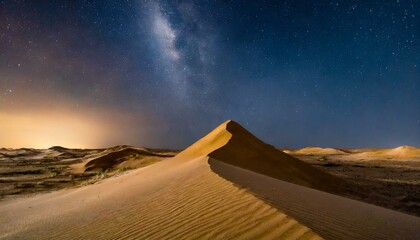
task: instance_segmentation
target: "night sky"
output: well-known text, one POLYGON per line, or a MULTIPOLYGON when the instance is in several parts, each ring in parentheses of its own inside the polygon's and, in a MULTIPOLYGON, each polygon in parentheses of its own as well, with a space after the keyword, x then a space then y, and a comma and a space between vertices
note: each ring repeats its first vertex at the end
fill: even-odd
POLYGON ((227 119, 234 119, 266 142, 279 147, 319 146, 324 147, 392 147, 403 145, 420 145, 420 0, 370 1, 161 1, 0 1, 0 147, 48 147, 52 145, 64 145, 68 147, 101 147, 122 144, 153 147, 184 148, 227 119))

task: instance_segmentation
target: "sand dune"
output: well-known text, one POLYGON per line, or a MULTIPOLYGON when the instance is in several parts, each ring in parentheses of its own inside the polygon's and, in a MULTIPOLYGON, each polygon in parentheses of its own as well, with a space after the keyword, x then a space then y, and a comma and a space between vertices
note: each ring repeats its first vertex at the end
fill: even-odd
POLYGON ((40 150, 26 148, 16 149, 7 149, 3 148, 1 149, 0 150, 0 154, 4 155, 5 156, 11 156, 16 157, 23 156, 34 155, 40 152, 38 151, 40 150))
MULTIPOLYGON (((377 148, 352 149, 349 149, 349 154, 338 155, 342 160, 349 161, 372 161, 372 160, 376 161, 380 160, 381 161, 389 160, 394 161, 420 161, 420 148, 409 146, 402 146, 398 147, 389 149, 377 148)), ((327 157, 327 154, 323 155, 327 157)))
POLYGON ((294 150, 284 150, 285 153, 300 154, 307 154, 322 155, 341 154, 346 154, 346 152, 339 149, 333 148, 329 148, 311 147, 307 147, 305 148, 294 150))
MULTIPOLYGON (((159 161, 165 158, 173 157, 176 153, 170 152, 153 151, 145 148, 139 148, 128 146, 123 145, 121 146, 117 146, 105 149, 98 153, 94 155, 92 155, 81 163, 74 164, 71 166, 72 170, 71 173, 82 173, 92 171, 101 172, 103 171, 123 169, 132 169, 146 166, 159 161)), ((70 152, 68 150, 62 154, 67 154, 70 152)))
POLYGON ((229 120, 173 158, 128 173, 117 177, 107 179, 100 183, 76 189, 58 191, 27 198, 11 199, 0 202, 0 237, 6 239, 38 239, 42 238, 63 239, 264 239, 320 239, 324 237, 328 239, 416 239, 420 236, 419 219, 414 217, 318 191, 304 186, 331 191, 341 191, 342 187, 339 179, 314 168, 262 142, 235 122, 229 120))
POLYGON ((404 158, 416 157, 420 157, 420 149, 415 147, 409 146, 400 146, 402 147, 395 148, 390 150, 389 153, 390 154, 394 156, 398 156, 404 158))
POLYGON ((292 150, 288 149, 284 150, 284 152, 289 154, 296 155, 325 155, 323 156, 332 155, 341 155, 346 159, 357 159, 364 158, 387 159, 420 159, 420 149, 412 146, 400 146, 392 149, 372 148, 350 149, 322 148, 316 147, 307 147, 305 148, 292 150))
POLYGON ((275 178, 297 184, 330 192, 337 193, 342 192, 345 184, 342 180, 319 170, 261 141, 237 123, 233 121, 227 121, 182 152, 176 156, 181 157, 186 157, 206 155, 218 160, 275 178))
MULTIPOLYGON (((119 150, 112 151, 102 156, 95 158, 91 159, 83 164, 83 171, 87 171, 98 170, 104 171, 109 169, 114 168, 121 164, 134 158, 136 159, 136 163, 140 163, 139 158, 156 157, 167 157, 167 155, 155 153, 145 149, 141 149, 129 147, 126 147, 119 150)), ((133 165, 125 163, 124 165, 128 167, 133 165)))
POLYGON ((372 157, 376 157, 401 159, 416 158, 420 158, 420 149, 415 147, 409 146, 401 146, 396 148, 390 149, 379 149, 375 151, 371 151, 359 153, 360 156, 372 157))

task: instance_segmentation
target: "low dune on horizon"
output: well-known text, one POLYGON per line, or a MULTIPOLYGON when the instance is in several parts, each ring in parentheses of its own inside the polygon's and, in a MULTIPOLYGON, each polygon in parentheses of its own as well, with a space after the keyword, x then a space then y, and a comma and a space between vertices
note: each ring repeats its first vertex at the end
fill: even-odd
POLYGON ((382 159, 389 159, 420 160, 420 148, 412 146, 401 146, 393 148, 331 148, 311 147, 307 147, 299 149, 283 149, 283 152, 290 154, 301 155, 347 155, 348 159, 354 158, 357 159, 365 157, 367 158, 382 159))
MULTIPOLYGON (((355 161, 361 158, 377 159, 385 156, 399 160, 410 158, 417 159, 420 155, 417 148, 407 147, 385 150, 362 152, 331 148, 311 148, 281 151, 257 138, 236 122, 228 120, 181 152, 174 151, 120 146, 106 149, 78 150, 55 147, 46 150, 24 149, 1 149, 0 154, 0 173, 4 179, 21 177, 27 182, 32 173, 37 184, 26 185, 26 191, 11 187, 12 180, 0 184, 3 197, 0 201, 0 239, 42 239, 46 238, 63 239, 212 239, 420 239, 420 219, 414 210, 411 215, 362 202, 364 190, 341 171, 325 171, 333 167, 333 156, 339 155, 339 161, 355 161), (41 170, 47 166, 48 171, 41 170)), ((404 206, 419 207, 419 201, 414 198, 404 206)), ((416 164, 412 174, 419 174, 416 164)))

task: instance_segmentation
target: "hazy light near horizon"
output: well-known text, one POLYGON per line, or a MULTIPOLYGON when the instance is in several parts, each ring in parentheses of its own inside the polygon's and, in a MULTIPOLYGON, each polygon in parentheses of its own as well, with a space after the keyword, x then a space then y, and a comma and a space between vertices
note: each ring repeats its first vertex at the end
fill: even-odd
POLYGON ((15 148, 25 147, 38 148, 47 148, 57 145, 74 148, 84 148, 95 147, 102 145, 101 141, 105 136, 106 124, 102 124, 100 121, 80 115, 63 112, 43 113, 4 113, 0 112, 0 131, 1 135, 0 142, 0 147, 15 148))

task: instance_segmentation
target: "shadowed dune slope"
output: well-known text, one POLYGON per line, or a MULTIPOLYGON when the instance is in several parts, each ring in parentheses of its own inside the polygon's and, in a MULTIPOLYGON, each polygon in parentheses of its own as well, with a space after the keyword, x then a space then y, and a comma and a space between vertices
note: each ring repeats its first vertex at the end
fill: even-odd
POLYGON ((278 179, 304 186, 334 193, 340 193, 344 191, 344 182, 340 179, 315 168, 267 144, 260 140, 237 123, 230 120, 222 124, 207 135, 176 156, 181 157, 188 157, 206 155, 217 160, 278 179))

